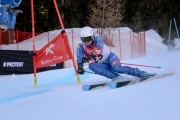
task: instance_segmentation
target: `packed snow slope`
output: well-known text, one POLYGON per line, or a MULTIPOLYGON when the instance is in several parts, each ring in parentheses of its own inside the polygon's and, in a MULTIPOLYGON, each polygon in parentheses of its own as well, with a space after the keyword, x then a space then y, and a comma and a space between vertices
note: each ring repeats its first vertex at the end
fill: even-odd
MULTIPOLYGON (((146 56, 148 57, 121 61, 128 63, 150 65, 163 67, 158 69, 156 68, 138 67, 139 69, 154 73, 162 73, 175 70, 176 74, 167 77, 149 81, 147 81, 137 84, 116 89, 110 89, 106 87, 90 91, 82 91, 82 85, 83 84, 96 82, 109 81, 111 80, 95 74, 85 73, 84 75, 80 75, 81 81, 81 85, 78 85, 73 68, 68 68, 59 70, 55 70, 43 72, 37 74, 38 86, 36 87, 33 86, 33 74, 19 75, 12 75, 0 76, 0 120, 179 120, 180 116, 180 79, 180 51, 169 52, 168 53, 163 44, 160 48, 160 43, 151 31, 148 31, 149 40, 147 42, 148 49, 147 53, 154 53, 146 56)), ((89 70, 86 65, 85 69, 89 70)))

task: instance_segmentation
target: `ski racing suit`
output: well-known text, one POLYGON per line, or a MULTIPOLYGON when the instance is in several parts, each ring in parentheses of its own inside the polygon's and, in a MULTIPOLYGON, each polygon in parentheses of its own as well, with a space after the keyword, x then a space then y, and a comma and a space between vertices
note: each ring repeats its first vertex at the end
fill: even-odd
POLYGON ((79 63, 83 64, 82 59, 85 55, 85 57, 89 57, 89 53, 90 54, 94 56, 89 60, 89 69, 96 73, 97 74, 104 76, 111 79, 116 79, 119 75, 118 73, 131 75, 134 76, 142 78, 142 77, 146 77, 147 74, 148 76, 147 72, 143 71, 141 71, 137 68, 133 68, 128 66, 122 66, 120 63, 120 59, 112 52, 110 52, 110 51, 107 47, 103 42, 102 36, 93 36, 93 41, 91 45, 89 46, 85 46, 85 44, 83 42, 79 44, 78 43, 77 52, 77 61, 78 65, 79 63))

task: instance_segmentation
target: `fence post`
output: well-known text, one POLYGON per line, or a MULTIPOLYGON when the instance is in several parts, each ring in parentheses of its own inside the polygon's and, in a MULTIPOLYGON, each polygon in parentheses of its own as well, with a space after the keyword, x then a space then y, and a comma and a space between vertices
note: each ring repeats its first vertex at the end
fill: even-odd
POLYGON ((47 32, 48 36, 48 44, 50 40, 49 31, 47 32))
POLYGON ((1 50, 2 40, 2 31, 0 27, 0 48, 1 50))
MULTIPOLYGON (((133 57, 136 57, 137 49, 136 51, 137 45, 138 44, 135 44, 135 48, 134 46, 135 49, 133 53, 133 57)), ((136 43, 135 40, 136 41, 135 39, 134 32, 132 32, 133 43, 136 43)))
POLYGON ((130 41, 131 51, 131 58, 133 58, 133 47, 131 35, 131 28, 129 33, 130 37, 130 41))
MULTIPOLYGON (((108 30, 108 40, 111 41, 110 38, 110 30, 108 30)), ((111 45, 110 47, 110 52, 111 50, 111 45)))
POLYGON ((18 30, 17 28, 15 32, 17 33, 15 34, 16 36, 15 35, 16 39, 17 49, 18 51, 18 42, 19 42, 18 38, 19 40, 18 35, 18 30))
POLYGON ((121 33, 119 28, 119 47, 120 53, 119 51, 120 57, 122 60, 122 56, 121 47, 121 34, 120 36, 121 33))
POLYGON ((138 35, 138 57, 140 57, 140 37, 139 33, 137 33, 138 35))
POLYGON ((142 36, 141 32, 139 32, 140 38, 139 36, 140 40, 140 57, 142 57, 142 51, 143 45, 142 40, 142 36))
POLYGON ((146 34, 144 30, 144 56, 146 56, 146 34))

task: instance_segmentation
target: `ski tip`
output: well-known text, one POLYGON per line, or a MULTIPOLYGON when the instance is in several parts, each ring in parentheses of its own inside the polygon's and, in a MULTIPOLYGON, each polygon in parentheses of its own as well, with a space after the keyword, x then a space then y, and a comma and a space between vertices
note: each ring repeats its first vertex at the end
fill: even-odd
POLYGON ((82 88, 83 91, 88 91, 90 89, 90 85, 83 85, 82 88))
POLYGON ((116 82, 112 82, 108 84, 108 87, 112 89, 116 88, 117 87, 117 83, 116 82))

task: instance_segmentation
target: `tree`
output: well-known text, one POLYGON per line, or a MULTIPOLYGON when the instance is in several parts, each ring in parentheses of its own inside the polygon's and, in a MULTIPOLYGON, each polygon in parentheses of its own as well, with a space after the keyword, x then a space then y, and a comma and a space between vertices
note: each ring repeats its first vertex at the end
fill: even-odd
MULTIPOLYGON (((47 1, 41 0, 37 0, 35 1, 34 2, 34 10, 35 26, 36 32, 42 32, 58 28, 60 28, 58 18, 54 7, 53 0, 47 1)), ((27 1, 22 1, 21 5, 20 5, 19 9, 23 11, 23 13, 18 15, 17 19, 17 23, 16 28, 17 28, 22 31, 32 31, 31 14, 31 5, 29 0, 27 1)), ((58 4, 59 6, 59 3, 58 4)))
POLYGON ((131 25, 131 29, 132 28, 134 32, 138 32, 142 30, 143 22, 142 18, 141 17, 140 12, 136 12, 136 13, 132 18, 133 23, 132 21, 133 25, 131 25))
POLYGON ((89 15, 90 13, 89 22, 92 27, 102 28, 101 29, 107 28, 111 28, 120 26, 122 24, 123 16, 123 15, 125 11, 124 4, 125 4, 125 0, 95 0, 97 1, 94 4, 90 4, 89 7, 89 15))
MULTIPOLYGON (((75 0, 77 1, 69 0, 56 0, 57 4, 60 11, 61 15, 65 28, 77 27, 81 27, 87 25, 88 22, 87 17, 88 16, 89 16, 87 11, 89 3, 93 3, 95 1, 93 0, 87 0, 89 1, 83 0, 75 0)), ((43 32, 55 29, 60 29, 59 21, 57 16, 56 9, 55 11, 53 0, 34 0, 35 25, 36 29, 35 31, 39 32, 43 32)), ((22 31, 31 31, 31 5, 29 0, 27 1, 22 1, 21 5, 20 5, 19 9, 23 11, 23 14, 20 14, 17 18, 17 23, 16 28, 17 28, 22 31)))
MULTIPOLYGON (((180 11, 180 1, 174 0, 116 0, 74 0, 76 1, 70 0, 57 0, 57 2, 65 28, 82 27, 87 25, 91 25, 92 27, 105 28, 112 28, 122 26, 131 27, 132 29, 135 25, 136 28, 146 30, 151 29, 155 29, 159 31, 163 30, 162 33, 167 34, 164 30, 169 28, 164 26, 169 26, 169 20, 175 18, 177 22, 178 28, 180 21, 180 15, 178 14, 180 11), (138 28, 137 23, 142 26, 138 28)), ((54 7, 53 0, 34 0, 35 22, 36 30, 34 31, 42 32, 55 29, 59 29, 60 27, 56 11, 54 7)), ((22 31, 31 31, 31 11, 30 0, 23 0, 19 7, 17 9, 23 10, 23 13, 18 15, 15 28, 17 28, 22 31)))

